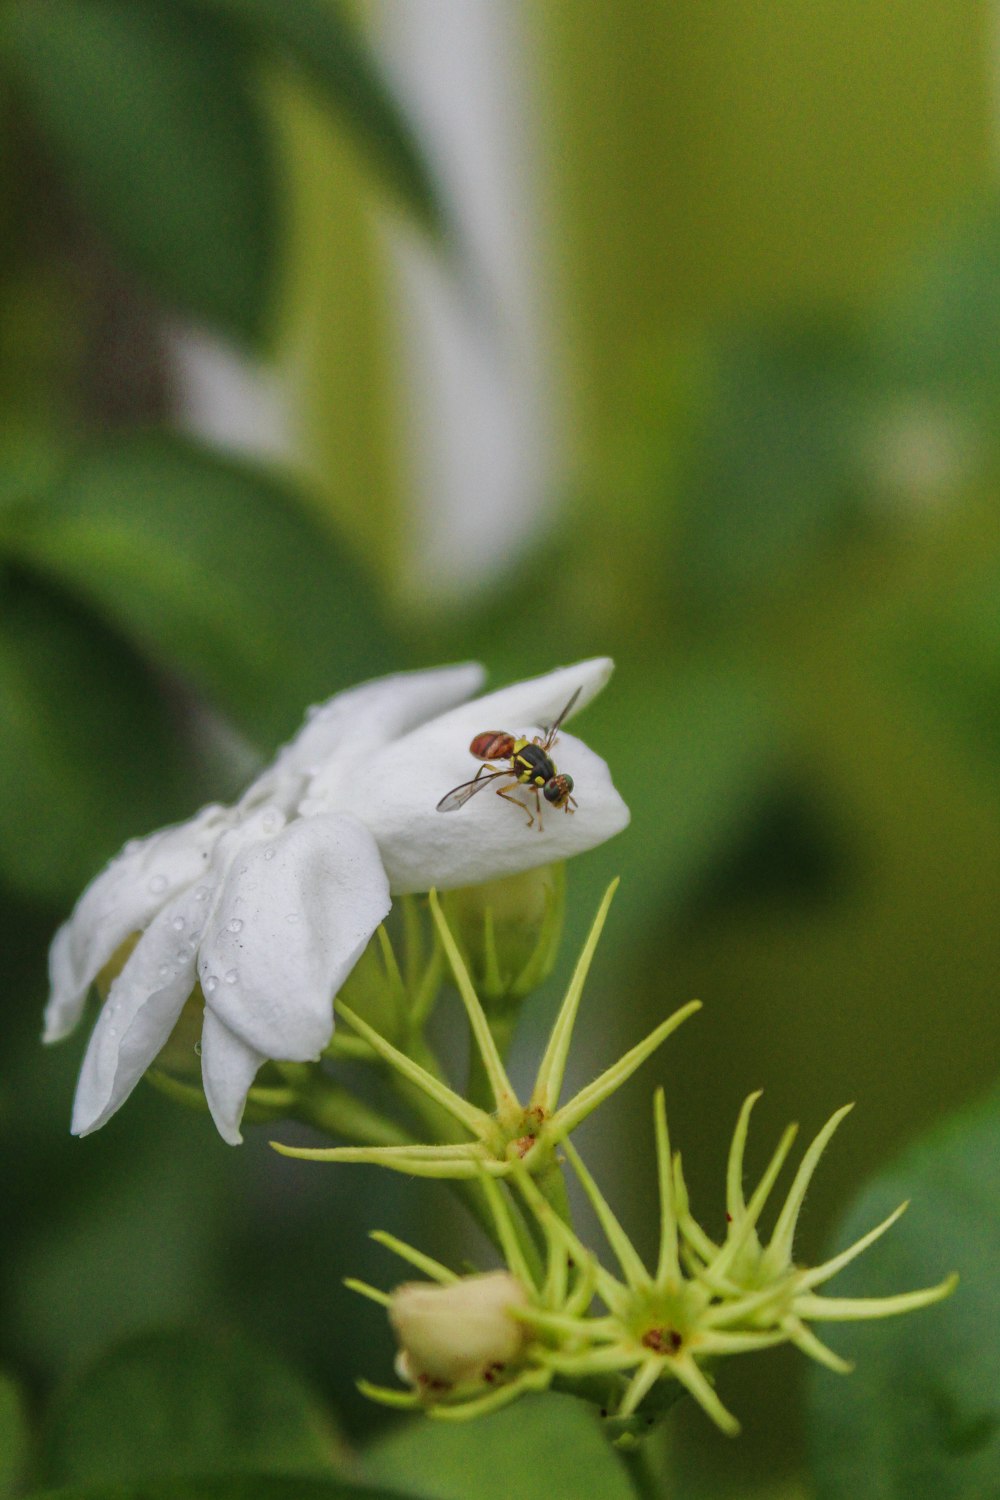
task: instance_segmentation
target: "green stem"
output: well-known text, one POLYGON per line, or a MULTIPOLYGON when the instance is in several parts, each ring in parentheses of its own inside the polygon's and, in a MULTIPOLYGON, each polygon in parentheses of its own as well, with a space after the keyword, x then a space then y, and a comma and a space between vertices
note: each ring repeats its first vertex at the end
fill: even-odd
MULTIPOLYGON (((473 1038, 471 1042, 467 1096, 471 1102, 491 1112, 498 1107, 480 1051, 473 1038)), ((496 1007, 492 1005, 486 1012, 489 1027, 501 1059, 504 1063, 509 1052, 520 1008, 516 1005, 496 1007)))
POLYGON ((335 1083, 319 1070, 310 1071, 309 1075, 301 1079, 289 1080, 295 1089, 295 1102, 289 1110, 290 1116, 351 1144, 379 1146, 413 1144, 415 1136, 335 1083))
POLYGON ((619 1447, 619 1452, 625 1468, 629 1475, 637 1500, 663 1500, 664 1491, 653 1470, 648 1444, 640 1440, 630 1447, 619 1447))
POLYGON ((554 1156, 549 1164, 535 1176, 535 1181, 542 1195, 565 1224, 572 1229, 572 1218, 564 1174, 558 1161, 554 1156))

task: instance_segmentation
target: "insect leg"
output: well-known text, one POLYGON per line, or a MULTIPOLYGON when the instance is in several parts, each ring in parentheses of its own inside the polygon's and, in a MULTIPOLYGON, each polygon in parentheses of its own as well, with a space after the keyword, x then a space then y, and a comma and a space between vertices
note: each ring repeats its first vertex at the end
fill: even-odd
POLYGON ((535 820, 526 805, 518 797, 509 795, 515 791, 519 783, 514 783, 496 788, 497 795, 517 807, 527 815, 528 827, 531 827, 535 820))

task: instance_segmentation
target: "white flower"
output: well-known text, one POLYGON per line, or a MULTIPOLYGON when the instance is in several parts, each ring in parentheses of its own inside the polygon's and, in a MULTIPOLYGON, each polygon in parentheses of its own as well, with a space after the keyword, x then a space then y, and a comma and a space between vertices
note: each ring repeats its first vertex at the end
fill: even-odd
POLYGON ((200 1060, 206 1099, 222 1137, 236 1144, 247 1092, 266 1059, 310 1061, 320 1056, 333 1030, 332 999, 390 908, 390 893, 468 884, 555 860, 593 846, 625 826, 629 816, 602 761, 578 741, 560 734, 552 753, 575 780, 578 814, 548 808, 540 835, 510 806, 486 790, 456 815, 442 817, 435 809, 442 795, 477 769, 467 747, 476 732, 498 728, 531 735, 552 722, 578 687, 580 708, 610 676, 611 662, 599 658, 463 703, 483 680, 476 664, 391 676, 343 692, 310 714, 302 730, 232 808, 209 805, 188 822, 130 843, 89 886, 52 944, 44 1040, 57 1041, 77 1026, 94 979, 132 937, 139 938, 112 984, 85 1056, 74 1105, 72 1131, 81 1135, 97 1129, 119 1108, 166 1043, 189 996, 200 982, 205 1004, 200 1060))

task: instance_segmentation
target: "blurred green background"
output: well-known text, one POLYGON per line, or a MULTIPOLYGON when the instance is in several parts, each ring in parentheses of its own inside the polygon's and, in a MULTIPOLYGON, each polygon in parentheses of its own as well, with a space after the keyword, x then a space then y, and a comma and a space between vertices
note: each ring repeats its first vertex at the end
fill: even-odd
MULTIPOLYGON (((340 1277, 391 1278, 363 1237, 381 1225, 457 1263, 465 1234, 442 1189, 276 1159, 258 1130, 238 1152, 149 1088, 85 1143, 66 1133, 84 1035, 44 1053, 38 1045, 48 940, 81 888, 123 841, 237 791, 249 768, 295 730, 305 704, 383 671, 478 656, 498 683, 598 652, 616 657, 616 678, 580 723, 634 811, 631 829, 569 871, 570 919, 559 980, 610 876, 623 881, 585 1002, 581 1078, 693 994, 706 1008, 582 1138, 639 1244, 653 1236, 650 1087, 661 1080, 697 1207, 719 1203, 726 1140, 743 1094, 762 1086, 757 1161, 789 1117, 813 1131, 846 1098, 858 1101, 806 1205, 802 1251, 817 1257, 850 1195, 904 1143, 996 1079, 1000 784, 1000 199, 996 196, 996 13, 984 4, 850 0, 747 4, 390 0, 351 8, 318 0, 0 0, 0 837, 7 1041, 0 1093, 4 1183, 2 1364, 20 1380, 31 1411, 122 1334, 188 1323, 256 1337, 297 1368, 356 1438, 382 1420, 352 1392, 354 1375, 389 1376, 390 1340, 340 1277)), ((801 1357, 778 1352, 725 1371, 721 1390, 746 1432, 729 1446, 693 1411, 678 1408, 669 1463, 683 1495, 817 1494, 804 1452, 801 1357)), ((526 1014, 524 1063, 555 1002, 555 981, 526 1014)), ((929 1253, 925 1283, 953 1268, 929 1253)))

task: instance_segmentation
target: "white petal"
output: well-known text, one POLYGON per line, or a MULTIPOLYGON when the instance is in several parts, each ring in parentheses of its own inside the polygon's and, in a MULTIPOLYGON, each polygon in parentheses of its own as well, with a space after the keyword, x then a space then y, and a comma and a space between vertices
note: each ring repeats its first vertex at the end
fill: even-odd
POLYGON ((481 686, 485 671, 478 663, 466 663, 453 666, 391 675, 353 687, 310 710, 303 727, 292 741, 280 750, 272 766, 244 793, 243 805, 256 803, 262 796, 277 796, 283 803, 292 787, 300 796, 308 777, 325 772, 336 778, 338 766, 374 750, 470 697, 481 686))
POLYGON ((578 739, 560 731, 551 753, 558 770, 574 777, 577 812, 554 809, 541 798, 541 831, 533 794, 523 787, 515 792, 527 811, 495 795, 496 787, 511 788, 511 781, 489 784, 459 810, 439 814, 437 804, 451 788, 473 777, 480 764, 469 753, 469 742, 478 733, 496 729, 532 737, 556 719, 578 687, 581 691, 574 709, 588 702, 607 680, 613 663, 602 657, 509 687, 457 708, 368 757, 345 778, 327 785, 324 797, 302 804, 306 814, 316 807, 352 809, 376 837, 393 893, 450 888, 497 878, 583 852, 625 828, 630 812, 612 785, 607 764, 578 739), (528 811, 535 816, 535 826, 528 827, 528 811))
POLYGON ((332 998, 391 906, 388 883, 373 837, 361 823, 351 816, 325 815, 291 823, 271 843, 257 842, 230 864, 200 953, 199 968, 207 1004, 234 1034, 265 1057, 298 1060, 315 1059, 327 1044, 333 1029, 332 998))
POLYGON ((413 766, 403 742, 382 752, 354 778, 352 794, 377 842, 394 894, 475 884, 567 858, 598 845, 627 826, 630 812, 612 784, 607 764, 577 738, 560 734, 555 748, 558 770, 573 775, 576 812, 554 809, 541 797, 541 830, 535 796, 525 787, 514 792, 527 811, 494 794, 497 787, 512 787, 510 780, 489 784, 460 809, 440 814, 436 805, 445 792, 474 773, 477 762, 453 749, 413 766), (534 826, 528 826, 528 811, 536 817, 534 826))
POLYGON ((69 920, 58 930, 50 951, 51 996, 45 1013, 44 1041, 53 1042, 69 1034, 79 1021, 91 983, 128 937, 146 928, 152 918, 186 886, 197 880, 207 867, 214 844, 232 816, 220 806, 208 806, 185 824, 175 825, 129 844, 86 888, 69 920))
POLYGON ((529 727, 534 731, 553 724, 575 694, 579 692, 567 720, 584 708, 604 687, 612 675, 614 664, 609 657, 588 659, 496 690, 450 710, 423 727, 432 737, 425 742, 420 728, 409 735, 409 744, 415 747, 419 737, 420 749, 449 746, 456 741, 465 749, 475 735, 491 729, 523 734, 529 727))
POLYGON ((192 940, 207 901, 198 899, 207 888, 188 889, 157 916, 145 932, 112 985, 88 1045, 76 1091, 71 1128, 74 1134, 85 1135, 101 1126, 119 1108, 163 1047, 196 983, 196 942, 192 940))
POLYGON ((204 1091, 213 1119, 220 1134, 229 1144, 237 1145, 242 1142, 240 1127, 247 1094, 258 1070, 267 1059, 230 1031, 214 1012, 206 1007, 202 1036, 202 1072, 204 1091))

